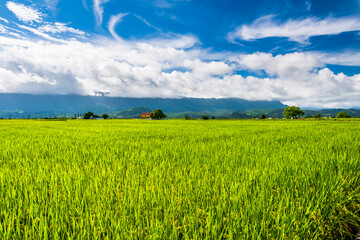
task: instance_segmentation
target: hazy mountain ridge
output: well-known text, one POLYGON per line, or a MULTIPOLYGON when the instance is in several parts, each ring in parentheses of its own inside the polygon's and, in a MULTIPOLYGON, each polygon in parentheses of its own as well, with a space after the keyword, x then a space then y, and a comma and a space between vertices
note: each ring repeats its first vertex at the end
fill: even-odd
MULTIPOLYGON (((96 114, 109 113, 111 116, 123 118, 136 118, 143 112, 149 112, 160 107, 170 118, 182 118, 185 114, 193 118, 199 118, 203 115, 214 116, 218 118, 228 118, 237 119, 258 117, 260 114, 264 114, 268 117, 277 118, 283 118, 283 109, 287 106, 278 101, 249 101, 241 99, 232 98, 226 99, 200 99, 192 98, 172 99, 150 98, 132 98, 110 97, 81 96, 77 95, 40 95, 18 94, 0 94, 0 117, 7 118, 11 115, 11 117, 20 118, 26 118, 54 116, 72 116, 75 114, 82 114, 88 111, 92 111, 96 114)), ((360 114, 360 109, 324 109, 322 110, 305 110, 305 116, 320 113, 325 117, 332 116, 336 116, 338 112, 345 111, 353 117, 358 117, 360 114)))
POLYGON ((18 94, 6 94, 4 93, 0 95, 0 112, 4 115, 11 113, 16 114, 20 114, 29 113, 36 114, 40 113, 73 114, 83 113, 89 111, 97 113, 112 112, 118 112, 141 106, 152 110, 159 108, 166 112, 176 113, 189 111, 194 112, 205 112, 203 111, 214 112, 220 110, 243 111, 249 110, 283 108, 286 106, 279 101, 249 101, 235 98, 223 99, 202 99, 190 98, 172 99, 150 98, 132 98, 110 97, 81 96, 77 95, 40 95, 18 94))

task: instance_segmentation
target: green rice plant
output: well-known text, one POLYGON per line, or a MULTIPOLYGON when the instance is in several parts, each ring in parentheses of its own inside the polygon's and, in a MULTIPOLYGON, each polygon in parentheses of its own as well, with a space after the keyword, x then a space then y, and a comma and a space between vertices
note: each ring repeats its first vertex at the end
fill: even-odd
POLYGON ((53 121, 26 120, 2 120, 0 127, 0 239, 351 239, 360 229, 360 124, 355 121, 266 121, 244 120, 189 121, 181 120, 154 121, 124 120, 89 121, 83 120, 53 121))

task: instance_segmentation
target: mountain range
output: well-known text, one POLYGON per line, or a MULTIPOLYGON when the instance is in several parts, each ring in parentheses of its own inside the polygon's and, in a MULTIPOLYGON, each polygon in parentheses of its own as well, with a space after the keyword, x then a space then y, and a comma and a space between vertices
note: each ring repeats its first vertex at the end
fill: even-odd
POLYGON ((118 112, 130 109, 136 107, 143 107, 150 110, 157 109, 161 109, 165 112, 175 113, 188 112, 214 112, 226 110, 229 111, 242 111, 264 109, 280 109, 287 106, 278 101, 249 101, 237 98, 219 99, 180 98, 176 99, 148 98, 133 98, 111 97, 84 96, 76 95, 39 95, 2 93, 0 96, 0 113, 2 117, 6 117, 10 114, 16 115, 35 114, 43 116, 47 114, 55 114, 59 115, 74 114, 78 114, 90 111, 97 114, 113 112, 118 112))
MULTIPOLYGON (((169 118, 183 118, 185 114, 193 118, 201 118, 202 115, 216 116, 218 118, 228 118, 237 119, 258 117, 260 114, 264 114, 268 117, 277 118, 283 118, 283 109, 287 106, 279 101, 252 101, 236 98, 209 99, 193 98, 166 99, 160 98, 132 98, 96 96, 64 95, 40 95, 20 94, 2 93, 0 96, 0 118, 44 118, 42 117, 65 116, 70 117, 76 114, 82 114, 89 111, 99 115, 103 113, 108 113, 111 117, 126 118, 137 118, 142 112, 150 112, 155 109, 161 109, 167 114, 169 118)), ((320 113, 323 117, 336 116, 338 112, 345 110, 352 117, 356 117, 360 116, 360 109, 326 109, 322 110, 305 110, 305 116, 320 113)))

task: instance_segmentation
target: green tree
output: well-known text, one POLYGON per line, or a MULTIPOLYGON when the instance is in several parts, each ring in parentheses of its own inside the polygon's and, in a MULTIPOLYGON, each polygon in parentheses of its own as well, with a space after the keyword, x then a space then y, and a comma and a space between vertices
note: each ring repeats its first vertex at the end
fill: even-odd
POLYGON ((339 112, 337 115, 337 118, 350 118, 351 117, 350 114, 349 114, 344 111, 341 111, 343 112, 339 112))
POLYGON ((210 118, 206 115, 203 115, 202 118, 204 120, 208 120, 210 118))
POLYGON ((262 114, 259 116, 259 119, 266 119, 266 115, 262 114))
POLYGON ((102 113, 102 118, 106 120, 108 117, 109 119, 109 115, 104 113, 103 115, 102 113))
POLYGON ((287 119, 296 118, 299 116, 303 116, 304 114, 304 113, 299 107, 295 106, 290 106, 285 108, 283 114, 287 119))
POLYGON ((187 115, 185 115, 184 118, 186 120, 190 120, 191 118, 187 115))
POLYGON ((319 113, 315 115, 314 118, 319 119, 322 117, 321 114, 322 113, 319 113))
POLYGON ((85 113, 83 117, 83 119, 89 119, 93 117, 94 117, 94 113, 89 111, 90 112, 85 113))
POLYGON ((164 114, 162 110, 158 109, 157 109, 153 111, 151 115, 151 118, 154 119, 160 120, 161 119, 165 119, 167 116, 164 114))

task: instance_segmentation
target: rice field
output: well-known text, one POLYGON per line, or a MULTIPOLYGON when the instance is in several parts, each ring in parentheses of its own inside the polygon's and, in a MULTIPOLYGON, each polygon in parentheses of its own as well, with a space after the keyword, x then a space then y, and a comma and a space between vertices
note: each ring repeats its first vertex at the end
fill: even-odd
POLYGON ((212 120, 208 121, 192 120, 143 121, 139 120, 79 120, 57 121, 23 120, 1 120, 0 128, 0 239, 355 239, 354 234, 360 231, 360 122, 322 121, 300 121, 212 120))

